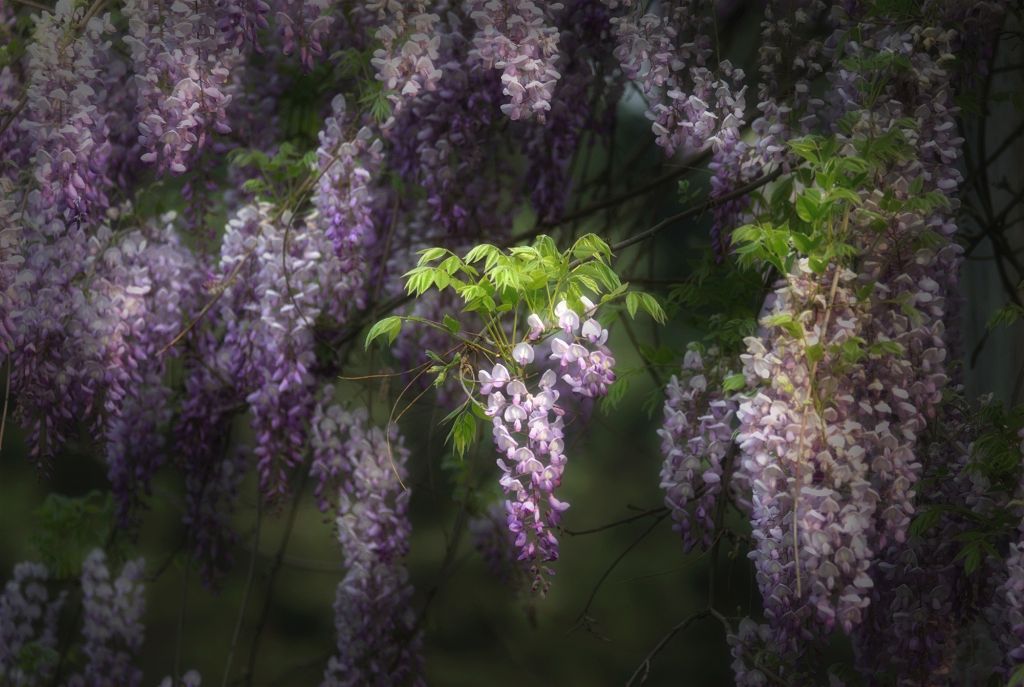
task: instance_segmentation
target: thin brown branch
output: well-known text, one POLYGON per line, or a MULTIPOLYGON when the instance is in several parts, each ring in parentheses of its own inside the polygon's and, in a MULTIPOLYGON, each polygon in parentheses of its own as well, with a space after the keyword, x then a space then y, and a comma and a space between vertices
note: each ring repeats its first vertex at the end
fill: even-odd
POLYGON ((600 526, 583 530, 571 530, 566 528, 562 528, 562 532, 571 536, 581 536, 600 532, 643 519, 664 514, 668 509, 665 507, 659 507, 644 511, 638 514, 617 520, 611 522, 600 526))

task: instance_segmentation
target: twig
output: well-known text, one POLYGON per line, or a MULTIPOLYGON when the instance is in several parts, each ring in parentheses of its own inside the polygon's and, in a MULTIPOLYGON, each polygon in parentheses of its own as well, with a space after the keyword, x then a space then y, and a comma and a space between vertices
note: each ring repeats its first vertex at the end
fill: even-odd
POLYGON ((667 508, 666 511, 657 517, 655 521, 646 529, 618 555, 600 577, 592 590, 584 607, 577 616, 576 624, 577 628, 586 616, 595 599, 598 592, 608 577, 621 561, 655 529, 668 515, 667 508))
POLYGON ((556 220, 541 223, 541 228, 551 228, 565 224, 575 222, 607 208, 613 207, 629 200, 646 194, 669 182, 679 178, 692 171, 690 166, 698 163, 710 156, 710 149, 693 158, 680 167, 658 177, 644 185, 608 199, 600 201, 570 213, 556 220))
POLYGON ((191 548, 186 556, 182 580, 181 595, 179 603, 176 631, 173 670, 173 681, 175 685, 179 684, 181 671, 181 657, 184 634, 185 617, 186 613, 189 575, 192 554, 191 548))
POLYGON ((2 450, 5 431, 6 420, 8 413, 8 407, 10 391, 12 370, 10 356, 5 360, 6 364, 5 387, 2 410, 0 413, 0 450, 2 450))
POLYGON ((45 5, 34 0, 13 0, 15 3, 34 8, 41 11, 50 12, 54 11, 52 7, 45 5))
POLYGON ((562 528, 562 532, 571 536, 580 536, 600 532, 652 516, 665 514, 669 510, 665 507, 659 507, 644 511, 638 514, 614 521, 601 526, 583 530, 571 530, 566 528, 562 528))
POLYGON ((650 671, 651 662, 657 655, 671 640, 677 634, 685 630, 692 624, 709 616, 710 610, 703 610, 688 617, 671 628, 652 649, 634 672, 627 682, 625 687, 630 687, 635 684, 641 685, 645 683, 650 671))
POLYGON ((255 575, 256 563, 259 551, 262 516, 261 499, 257 486, 256 513, 256 518, 254 538, 245 585, 231 642, 225 664, 221 687, 227 687, 229 678, 249 599, 255 575))
POLYGON ((267 590, 260 616, 250 646, 247 667, 243 679, 244 684, 250 687, 253 683, 254 671, 259 648, 265 626, 268 619, 273 592, 273 586, 277 575, 283 564, 285 552, 293 530, 300 502, 308 479, 309 471, 303 471, 300 483, 296 490, 292 505, 288 515, 284 534, 270 570, 267 585, 267 590))
POLYGON ((699 215, 729 201, 743 196, 771 182, 783 174, 783 167, 778 167, 773 171, 756 179, 745 185, 718 197, 711 198, 700 204, 686 209, 668 217, 646 230, 617 243, 611 246, 613 253, 628 247, 644 241, 656 235, 669 226, 679 220, 692 216, 699 215))

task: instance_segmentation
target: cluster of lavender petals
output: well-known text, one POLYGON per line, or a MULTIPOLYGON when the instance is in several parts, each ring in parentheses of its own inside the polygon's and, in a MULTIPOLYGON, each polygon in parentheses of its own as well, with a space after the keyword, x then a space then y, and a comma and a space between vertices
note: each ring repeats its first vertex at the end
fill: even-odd
POLYGON ((662 452, 665 457, 661 472, 661 487, 665 492, 665 502, 672 514, 675 530, 681 534, 686 552, 698 545, 706 549, 711 546, 714 534, 716 505, 727 478, 724 474, 726 461, 732 446, 732 422, 737 406, 736 400, 720 389, 727 372, 717 349, 709 349, 704 356, 696 346, 690 346, 685 355, 680 375, 671 378, 666 388, 663 426, 657 431, 662 439, 662 452))
POLYGON ((483 68, 500 70, 503 91, 509 100, 500 108, 511 120, 532 119, 543 122, 551 104, 552 92, 560 76, 554 65, 558 57, 559 31, 550 24, 552 16, 564 8, 561 3, 536 3, 531 0, 465 0, 465 10, 477 27, 469 57, 483 68))
POLYGON ((83 563, 81 583, 83 598, 83 652, 87 660, 83 672, 72 676, 69 681, 70 687, 84 687, 94 685, 114 685, 135 687, 141 683, 142 673, 134 664, 135 656, 143 643, 144 631, 141 619, 145 606, 142 560, 128 561, 116 579, 112 579, 104 552, 99 548, 89 554, 83 563))
POLYGON ((289 470, 303 460, 307 428, 315 401, 315 343, 313 327, 320 314, 347 303, 351 297, 346 271, 326 234, 308 225, 293 226, 290 216, 277 217, 269 204, 244 206, 229 223, 220 260, 223 277, 229 283, 226 305, 239 298, 239 311, 223 311, 224 319, 231 319, 228 342, 240 360, 246 400, 251 412, 261 490, 271 498, 286 491, 289 470), (244 279, 231 276, 240 264, 253 266, 244 279))
POLYGON ((778 678, 787 680, 786 684, 812 684, 813 677, 805 674, 801 676, 799 666, 794 666, 791 661, 781 660, 782 654, 776 642, 772 628, 768 624, 756 622, 747 616, 740 620, 735 632, 727 634, 727 640, 733 660, 731 665, 735 680, 736 687, 766 687, 774 682, 768 676, 769 671, 776 682, 778 678))
MULTIPOLYGON (((853 635, 857 666, 869 685, 893 684, 902 687, 924 684, 940 686, 962 684, 956 666, 964 629, 978 618, 986 599, 994 599, 989 608, 1001 607, 1004 600, 992 581, 1000 579, 995 559, 984 563, 979 573, 968 575, 960 555, 964 536, 978 527, 976 517, 989 518, 1013 497, 1003 492, 974 466, 971 442, 978 432, 961 409, 964 401, 958 396, 942 406, 940 419, 918 443, 925 467, 923 477, 935 485, 916 499, 917 510, 937 509, 937 517, 928 529, 904 542, 892 542, 878 553, 874 574, 875 583, 868 615, 853 635)), ((1009 628, 1001 627, 1002 609, 991 625, 1007 632, 1000 639, 1013 637, 1009 628)))
POLYGON ((347 274, 344 288, 348 293, 348 300, 361 302, 361 290, 366 273, 365 250, 376 240, 372 185, 382 165, 382 143, 368 127, 361 127, 354 137, 349 138, 345 131, 346 102, 343 96, 339 95, 332 100, 330 113, 319 136, 320 145, 317 150, 317 159, 321 174, 313 201, 317 209, 320 228, 333 244, 334 252, 347 274))
POLYGON ((375 50, 371 62, 378 78, 389 92, 388 97, 393 106, 393 112, 400 110, 406 100, 415 97, 422 91, 435 91, 443 72, 438 66, 441 37, 441 18, 437 13, 430 11, 432 3, 425 0, 414 0, 407 2, 400 0, 376 0, 367 3, 361 8, 363 12, 374 13, 378 27, 373 36, 381 46, 375 50))
POLYGON ((830 6, 823 0, 804 0, 798 3, 771 0, 765 4, 764 18, 761 24, 761 44, 758 57, 759 82, 757 107, 760 115, 751 123, 756 136, 754 156, 758 167, 788 164, 786 142, 792 137, 809 133, 816 122, 816 115, 824 104, 822 100, 811 96, 811 82, 824 73, 826 56, 820 25, 830 6))
POLYGON ((20 665, 23 654, 34 649, 56 651, 57 641, 58 619, 66 594, 62 593, 53 599, 45 584, 50 576, 44 565, 24 562, 15 566, 12 579, 7 582, 0 594, 0 682, 18 687, 49 683, 55 665, 44 661, 29 675, 20 665))
POLYGON ((313 69, 316 60, 323 56, 324 50, 322 39, 326 37, 335 21, 332 0, 274 0, 273 8, 282 42, 282 49, 285 55, 298 54, 301 64, 307 69, 313 69))
POLYGON ((389 145, 389 164, 407 182, 422 187, 427 193, 426 202, 410 212, 410 220, 397 227, 410 244, 430 239, 435 245, 458 239, 475 239, 490 232, 507 231, 511 213, 499 192, 503 184, 515 183, 508 172, 500 167, 491 174, 481 173, 487 169, 495 141, 496 129, 506 121, 499 109, 503 96, 500 83, 487 71, 462 69, 472 44, 462 35, 462 26, 455 14, 449 14, 441 48, 442 77, 435 91, 423 91, 409 101, 385 130, 389 145))
POLYGON ((239 42, 221 29, 216 3, 193 0, 126 0, 122 11, 128 20, 129 34, 124 38, 131 50, 138 99, 140 159, 176 174, 184 173, 213 134, 231 132, 226 113, 233 89, 232 72, 242 63, 242 53, 235 44, 239 42))
POLYGON ((368 425, 368 415, 364 408, 348 413, 335 403, 333 386, 321 389, 312 423, 314 461, 311 468, 322 508, 329 506, 328 488, 337 488, 337 532, 348 570, 338 587, 334 606, 338 652, 328 661, 323 686, 362 685, 423 684, 420 639, 411 602, 412 591, 402 559, 409 549, 408 491, 402 485, 408 453, 392 424, 387 431, 368 425))
POLYGON ((751 552, 767 618, 778 635, 779 646, 790 647, 814 636, 816 622, 828 630, 838 625, 848 632, 862 620, 873 584, 870 571, 878 494, 870 482, 871 461, 877 462, 884 449, 872 450, 879 441, 878 432, 888 432, 888 422, 862 423, 853 390, 863 386, 864 365, 847 363, 835 352, 843 343, 863 334, 865 316, 853 290, 856 274, 835 266, 819 277, 802 261, 767 300, 762 316, 789 315, 802 325, 805 335, 800 339, 780 326, 767 326, 760 337, 747 337, 747 353, 741 356, 749 385, 757 390, 738 410, 741 479, 751 488, 751 520, 756 548, 751 552), (817 363, 811 363, 805 347, 820 343, 825 353, 817 363))
POLYGON ((43 12, 35 17, 35 39, 28 47, 26 110, 15 125, 23 134, 15 147, 23 147, 30 158, 35 190, 29 199, 29 207, 40 223, 50 223, 56 219, 95 218, 107 207, 106 193, 111 183, 109 168, 113 154, 109 139, 111 114, 107 102, 116 86, 109 81, 113 74, 109 35, 114 31, 109 14, 91 17, 83 28, 78 25, 85 19, 86 9, 69 0, 59 0, 52 12, 43 12))
MULTIPOLYGON (((122 522, 127 521, 141 490, 147 489, 152 476, 166 456, 166 432, 172 416, 171 389, 164 383, 165 365, 160 350, 171 341, 184 324, 183 314, 197 310, 196 264, 193 257, 179 242, 173 229, 174 214, 164 217, 162 222, 132 232, 109 244, 99 257, 94 279, 90 282, 91 314, 90 325, 102 348, 106 449, 109 478, 116 497, 122 522)), ((110 230, 101 227, 99 237, 104 237, 110 230)))
MULTIPOLYGON (((986 613, 995 631, 993 633, 1003 653, 1002 668, 1007 676, 1012 675, 1014 671, 1024 664, 1024 518, 1017 530, 1017 540, 1011 543, 1003 564, 1005 568, 1001 581, 995 591, 992 602, 986 613)), ((1022 431, 1022 455, 1024 455, 1024 431, 1022 431)))
POLYGON ((872 76, 839 68, 832 74, 834 106, 856 117, 850 138, 862 138, 900 130, 913 153, 889 166, 879 186, 889 194, 876 189, 862 193, 863 207, 887 216, 887 228, 883 234, 860 228, 865 253, 860 270, 862 283, 872 285, 872 322, 870 339, 886 339, 900 344, 905 354, 884 356, 873 367, 865 403, 886 402, 892 409, 890 424, 892 438, 882 456, 875 458, 873 483, 885 506, 879 528, 880 546, 903 541, 913 512, 914 486, 920 476, 921 462, 915 458, 917 439, 935 418, 949 380, 948 363, 951 336, 946 330, 953 314, 946 301, 957 293, 962 250, 953 240, 961 174, 957 167, 963 142, 957 131, 950 52, 955 31, 916 25, 907 29, 876 33, 870 42, 847 45, 850 55, 869 56, 876 52, 904 55, 911 67, 886 82, 884 98, 876 98, 871 89, 872 76), (915 204, 923 192, 943 195, 945 203, 921 208, 915 204), (912 317, 891 305, 904 302, 913 309, 912 317), (915 127, 905 130, 900 122, 911 116, 915 127), (920 179, 922 188, 914 191, 912 179, 920 179), (887 210, 895 200, 901 210, 887 210))
MULTIPOLYGON (((815 637, 814 621, 855 633, 873 665, 893 650, 904 655, 885 660, 892 665, 949 673, 949 625, 957 623, 950 605, 956 593, 946 546, 929 553, 906 543, 928 445, 921 443, 927 427, 937 420, 948 378, 950 308, 946 298, 955 292, 961 251, 952 241, 960 175, 957 167, 962 141, 957 132, 950 66, 955 32, 932 26, 886 27, 855 43, 837 33, 845 57, 869 62, 873 54, 901 55, 909 68, 884 74, 882 96, 872 90, 878 75, 837 61, 829 73, 823 105, 810 100, 798 81, 795 98, 804 114, 828 107, 830 122, 845 118, 850 126, 834 132, 851 151, 862 141, 885 132, 899 133, 911 153, 888 163, 874 185, 861 191, 862 206, 887 221, 884 233, 865 227, 854 212, 850 239, 862 250, 857 273, 840 278, 829 331, 815 332, 814 341, 837 342, 855 335, 867 343, 898 344, 897 352, 872 353, 855 362, 819 361, 813 383, 820 397, 814 408, 807 405, 809 369, 802 346, 779 328, 769 328, 747 342, 746 371, 758 393, 740 407, 741 480, 750 487, 756 550, 752 553, 769 623, 789 650, 798 641, 815 637), (894 641, 877 628, 892 623, 895 608, 903 638, 894 641), (945 196, 946 203, 921 202, 922 192, 945 196), (923 588, 931 595, 925 604, 917 599, 923 588)), ((808 328, 807 313, 812 311, 819 322, 829 281, 835 272, 817 277, 794 275, 766 301, 765 313, 791 316, 808 328)), ((821 59, 817 46, 809 46, 790 54, 801 60, 821 59)), ((812 120, 786 114, 790 127, 808 126, 812 120)), ((821 68, 807 63, 804 78, 812 78, 821 68)), ((775 133, 784 138, 793 131, 780 123, 775 133)))
POLYGON ((647 114, 658 144, 670 156, 679 150, 699 150, 710 140, 715 141, 722 129, 734 129, 744 118, 744 102, 743 71, 724 61, 714 71, 712 61, 714 55, 712 11, 707 0, 687 0, 673 6, 664 17, 649 13, 638 18, 630 14, 611 19, 616 35, 615 53, 625 76, 635 82, 650 104, 647 114))
POLYGON ((554 90, 550 110, 546 113, 544 126, 532 127, 524 143, 524 151, 531 164, 525 176, 531 188, 531 200, 540 220, 555 221, 560 218, 572 187, 572 165, 586 130, 605 135, 608 130, 607 120, 614 116, 613 108, 617 107, 620 84, 609 77, 603 82, 595 76, 602 73, 611 74, 614 58, 605 47, 611 36, 610 13, 601 0, 570 0, 558 17, 560 55, 555 65, 561 76, 554 90), (604 110, 598 109, 600 96, 604 96, 604 110))
MULTIPOLYGON (((486 414, 492 418, 494 442, 500 456, 497 463, 502 472, 500 484, 506 495, 506 521, 521 563, 529 568, 533 589, 543 594, 547 591, 551 569, 543 564, 557 560, 559 551, 555 531, 568 504, 555 497, 555 490, 560 486, 566 461, 564 434, 565 407, 559 404, 560 392, 556 387, 560 380, 577 396, 592 398, 603 396, 614 379, 614 359, 604 344, 609 333, 592 316, 581 325, 581 317, 562 300, 554 309, 561 333, 552 339, 550 360, 558 362, 542 374, 533 393, 526 385, 527 378, 514 376, 503 363, 496 363, 491 370, 479 371, 480 393, 488 399, 486 414)), ((513 347, 514 370, 523 370, 535 360, 536 352, 534 344, 549 327, 538 315, 532 314, 528 321, 530 328, 527 339, 513 347)), ((584 304, 591 316, 595 309, 589 301, 584 304)))

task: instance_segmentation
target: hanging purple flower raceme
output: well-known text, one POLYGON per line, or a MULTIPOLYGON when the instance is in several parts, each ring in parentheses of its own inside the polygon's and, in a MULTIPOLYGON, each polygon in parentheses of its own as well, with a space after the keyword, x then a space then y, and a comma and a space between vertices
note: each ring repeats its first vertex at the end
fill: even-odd
POLYGON ((500 70, 504 94, 509 100, 500 108, 511 120, 534 119, 543 122, 551 105, 552 91, 560 76, 554 65, 558 56, 559 32, 551 24, 552 17, 564 8, 561 3, 547 3, 538 5, 531 0, 465 0, 465 11, 477 26, 469 58, 482 68, 500 70))
POLYGON ((313 200, 319 215, 317 222, 334 247, 334 252, 346 273, 344 285, 340 287, 346 292, 346 300, 361 307, 363 298, 362 290, 366 277, 366 249, 376 241, 373 184, 381 170, 383 144, 368 127, 361 127, 353 138, 346 133, 346 100, 339 94, 331 102, 332 111, 319 135, 320 145, 317 150, 317 159, 321 174, 313 200))
POLYGON ((246 45, 251 45, 253 49, 259 51, 260 47, 258 40, 259 32, 269 26, 267 18, 271 10, 270 5, 264 0, 216 0, 218 23, 218 28, 224 36, 225 45, 241 48, 246 45))
POLYGON ((687 350, 679 377, 673 376, 666 388, 663 427, 657 430, 662 439, 662 452, 665 458, 661 471, 661 487, 665 492, 665 501, 675 522, 674 529, 681 534, 686 552, 698 545, 705 549, 710 547, 714 537, 716 505, 721 494, 726 460, 732 446, 732 421, 737 405, 736 400, 721 390, 722 383, 727 374, 724 361, 714 347, 702 355, 699 348, 692 346, 687 350))
POLYGON ((758 116, 750 125, 756 136, 752 152, 752 164, 760 168, 790 164, 786 142, 792 138, 812 131, 824 101, 811 95, 811 83, 824 73, 827 55, 821 36, 821 25, 827 22, 830 5, 822 0, 801 0, 795 3, 784 0, 771 0, 765 4, 764 17, 761 23, 761 43, 758 54, 758 116))
POLYGON ((294 226, 291 217, 275 217, 271 206, 262 204, 243 208, 230 223, 223 242, 222 267, 226 280, 239 263, 252 265, 250 274, 227 287, 231 293, 228 301, 241 300, 242 318, 226 312, 224 316, 234 320, 229 326, 226 342, 240 358, 245 397, 251 412, 261 489, 269 499, 285 493, 290 469, 303 460, 308 422, 314 407, 315 321, 327 309, 353 300, 346 266, 338 259, 327 235, 316 227, 304 224, 294 226))
MULTIPOLYGON (((813 684, 816 678, 810 670, 802 669, 799 662, 791 660, 792 656, 783 654, 775 639, 774 631, 768 624, 756 622, 748 617, 744 617, 739 622, 735 632, 727 634, 727 640, 733 660, 731 664, 735 680, 736 687, 766 687, 781 680, 788 684, 813 684)), ((837 687, 833 682, 828 687, 837 687)))
POLYGON ((174 425, 174 448, 185 479, 185 511, 183 523, 189 531, 192 554, 199 563, 200 574, 206 584, 214 587, 231 567, 237 535, 232 523, 240 485, 250 463, 246 452, 228 445, 233 418, 244 410, 244 390, 237 385, 243 379, 245 361, 239 351, 230 345, 223 345, 208 331, 200 331, 192 344, 192 363, 187 365, 183 396, 174 425))
POLYGON ((338 537, 348 570, 338 586, 334 605, 338 652, 328 661, 323 686, 362 685, 423 684, 420 648, 421 640, 411 602, 412 591, 402 559, 408 553, 410 529, 408 510, 409 491, 402 486, 408 454, 393 424, 386 431, 369 425, 366 409, 346 413, 334 400, 334 389, 328 386, 321 389, 312 422, 314 461, 310 471, 317 483, 318 502, 325 510, 336 495, 338 537))
POLYGON ((214 134, 229 133, 230 127, 226 115, 233 88, 231 73, 243 62, 237 39, 221 30, 216 3, 196 0, 126 0, 122 12, 128 18, 129 34, 124 39, 131 49, 139 102, 139 141, 143 161, 176 174, 185 173, 214 134))
POLYGON ((544 126, 531 127, 523 147, 531 164, 524 178, 531 189, 531 200, 540 220, 554 221, 560 218, 571 190, 571 166, 585 131, 589 129, 603 133, 599 107, 603 99, 606 110, 617 105, 617 100, 606 92, 614 89, 613 81, 597 79, 597 74, 611 72, 613 58, 604 47, 611 38, 610 13, 600 0, 572 0, 558 16, 559 54, 556 67, 561 75, 553 91, 544 126))
MULTIPOLYGON (((558 540, 554 533, 568 504, 558 499, 554 492, 560 485, 566 462, 563 418, 567 410, 559 403, 560 393, 555 387, 561 380, 576 395, 588 398, 602 397, 614 379, 614 359, 604 344, 609 333, 592 317, 581 325, 579 315, 563 301, 554 308, 561 332, 551 342, 551 360, 558 362, 540 376, 535 393, 530 391, 523 378, 513 376, 503 363, 496 363, 491 370, 479 371, 480 393, 487 398, 487 415, 492 417, 494 442, 500 456, 497 463, 502 472, 500 484, 506 495, 506 518, 520 562, 529 569, 533 590, 543 595, 547 592, 553 570, 544 564, 557 560, 559 553, 558 540)), ((536 314, 530 316, 531 332, 527 339, 514 347, 512 353, 515 369, 522 370, 535 361, 536 351, 533 343, 547 327, 536 314)))
POLYGON ((863 283, 872 285, 873 321, 872 338, 897 342, 905 353, 883 356, 872 364, 862 405, 876 418, 882 453, 872 459, 873 482, 885 505, 878 531, 880 548, 891 541, 903 542, 913 511, 914 486, 921 472, 921 463, 915 456, 917 439, 935 416, 948 378, 947 297, 956 293, 962 250, 952 239, 956 229, 954 218, 961 175, 956 167, 963 141, 956 131, 956 110, 950 85, 951 73, 945 66, 953 32, 915 25, 907 31, 879 32, 862 45, 847 46, 859 60, 878 53, 903 55, 910 67, 886 81, 886 97, 872 95, 871 76, 839 68, 833 76, 833 98, 854 122, 848 134, 838 134, 852 142, 888 132, 899 134, 907 143, 910 154, 888 166, 876 183, 876 190, 864 193, 863 206, 886 217, 886 230, 880 234, 867 228, 860 229, 866 251, 860 271, 863 283), (943 196, 942 202, 920 203, 928 194, 943 196), (890 305, 894 302, 907 304, 910 315, 890 305), (914 127, 906 129, 906 117, 913 117, 914 127))
POLYGON ((539 391, 535 394, 529 392, 523 381, 511 377, 507 369, 498 362, 490 372, 480 371, 481 393, 488 398, 487 414, 493 418, 493 438, 501 457, 497 462, 503 474, 499 482, 507 497, 505 502, 507 527, 514 537, 514 544, 519 560, 529 567, 534 591, 545 594, 549 585, 548 577, 554 572, 542 564, 558 560, 558 541, 553 532, 568 504, 557 499, 553 493, 560 484, 566 460, 564 452, 563 408, 557 404, 559 393, 553 388, 558 378, 552 370, 546 371, 539 382, 539 391))
MULTIPOLYGON (((964 401, 959 395, 943 406, 941 419, 917 445, 925 466, 923 477, 935 485, 917 498, 915 507, 919 512, 935 511, 931 526, 905 542, 893 542, 879 552, 873 573, 875 584, 867 617, 853 635, 857 667, 867 685, 896 685, 903 687, 924 684, 939 686, 960 684, 955 668, 964 630, 978 617, 985 598, 995 598, 988 608, 1001 608, 1000 592, 990 580, 999 578, 992 561, 983 565, 981 574, 967 575, 961 554, 964 538, 977 528, 977 518, 988 518, 1013 496, 1002 492, 975 466, 971 442, 978 433, 960 409, 964 401)), ((996 628, 1005 616, 990 619, 996 628)))
POLYGON ((312 69, 318 59, 322 58, 324 51, 322 40, 327 34, 335 20, 332 14, 334 4, 332 0, 273 0, 274 16, 282 42, 282 50, 285 55, 297 54, 301 63, 305 69, 312 69))
POLYGON ((142 559, 127 562, 116 579, 112 578, 104 552, 99 548, 89 554, 83 563, 81 580, 83 599, 83 652, 87 660, 83 672, 72 676, 68 683, 69 687, 87 687, 111 685, 135 687, 141 683, 142 671, 132 663, 143 642, 144 630, 141 620, 145 607, 142 559))
POLYGON ((365 16, 365 23, 375 25, 374 38, 381 47, 374 50, 371 62, 376 71, 376 77, 388 92, 388 98, 392 105, 392 114, 399 112, 407 100, 415 97, 423 91, 434 91, 442 76, 442 70, 438 67, 442 25, 440 16, 433 10, 444 11, 444 6, 429 0, 375 0, 364 4, 359 9, 365 16))
POLYGON ((16 687, 30 687, 49 683, 56 667, 55 662, 39 661, 31 673, 26 671, 22 663, 23 654, 34 651, 56 652, 59 615, 66 596, 64 592, 51 599, 50 593, 45 585, 49 577, 46 567, 40 564, 23 562, 15 566, 12 579, 7 582, 0 596, 0 680, 16 687))
POLYGON ((735 126, 734 120, 743 121, 744 98, 743 73, 726 62, 718 66, 718 74, 712 69, 714 29, 712 11, 707 0, 687 0, 670 8, 664 17, 648 13, 639 18, 629 15, 613 17, 617 45, 614 51, 625 77, 635 82, 651 105, 646 114, 652 121, 652 130, 660 147, 670 156, 681 150, 698 150, 717 135, 723 125, 735 126))
POLYGON ((172 390, 164 383, 165 364, 159 353, 184 326, 186 317, 197 308, 199 286, 196 281, 196 264, 192 256, 176 239, 171 215, 159 226, 151 226, 110 241, 99 260, 88 290, 91 302, 91 325, 102 347, 106 450, 108 474, 118 505, 118 516, 122 523, 128 522, 142 490, 148 490, 150 479, 166 457, 166 435, 173 411, 171 403, 172 390))
POLYGON ((115 84, 109 83, 111 56, 108 34, 114 32, 109 13, 93 17, 81 27, 87 9, 68 0, 60 0, 51 11, 37 15, 33 41, 28 47, 26 108, 15 124, 25 138, 26 152, 30 157, 35 188, 29 199, 30 211, 39 223, 49 223, 56 219, 96 218, 108 207, 106 192, 111 184, 108 167, 112 153, 109 138, 108 111, 104 104, 115 84))
POLYGON ((757 392, 738 407, 740 471, 751 488, 751 520, 756 547, 752 552, 766 615, 782 650, 791 651, 798 643, 821 635, 813 626, 819 622, 827 632, 838 625, 848 632, 861 621, 869 600, 874 516, 879 497, 869 483, 868 429, 858 422, 856 402, 852 394, 863 374, 860 365, 839 358, 842 344, 862 334, 865 316, 852 289, 856 274, 835 266, 821 276, 813 274, 803 259, 769 298, 762 313, 763 335, 746 339, 748 352, 741 356, 748 382, 757 392), (800 338, 776 318, 793 319, 804 331, 800 338), (823 354, 814 361, 806 348, 820 344, 823 354))

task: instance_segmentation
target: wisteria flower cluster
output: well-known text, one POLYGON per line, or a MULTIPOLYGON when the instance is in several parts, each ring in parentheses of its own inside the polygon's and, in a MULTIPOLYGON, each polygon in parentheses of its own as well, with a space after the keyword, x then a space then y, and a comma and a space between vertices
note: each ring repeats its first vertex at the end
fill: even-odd
MULTIPOLYGON (((505 505, 508 530, 512 533, 519 560, 529 567, 534 589, 546 594, 552 570, 544 564, 558 559, 558 540, 554 532, 569 504, 555 497, 555 490, 560 486, 566 463, 564 425, 565 407, 560 403, 559 379, 576 396, 592 398, 603 396, 614 379, 614 359, 604 345, 609 334, 592 315, 596 309, 591 302, 585 303, 588 319, 581 324, 580 316, 563 299, 553 308, 560 331, 550 342, 550 359, 558 364, 546 369, 536 382, 536 391, 531 391, 524 377, 515 376, 499 361, 492 369, 479 371, 480 394, 487 398, 487 415, 492 418, 494 442, 500 456, 497 463, 502 472, 500 483, 506 495, 505 505)), ((536 342, 550 327, 535 313, 528 318, 530 328, 526 340, 514 345, 512 356, 517 370, 524 370, 536 360, 536 342)))
MULTIPOLYGON (((978 350, 1024 313, 1018 289, 1024 270, 1004 232, 1017 218, 988 169, 1024 130, 996 150, 986 139, 1000 79, 1018 68, 1000 47, 1019 31, 1005 2, 769 0, 763 3, 488 0, 124 0, 0 3, 0 450, 21 447, 55 485, 106 479, 112 523, 107 541, 69 541, 73 565, 19 563, 0 595, 0 683, 16 685, 132 685, 199 686, 200 673, 175 668, 143 673, 145 585, 171 570, 219 590, 243 550, 251 563, 223 681, 232 682, 238 643, 251 640, 245 683, 264 673, 260 644, 297 512, 319 508, 340 548, 334 603, 319 601, 337 639, 322 671, 324 685, 425 684, 424 638, 439 589, 458 573, 466 536, 509 586, 547 596, 563 532, 592 533, 651 518, 645 538, 666 519, 712 577, 707 605, 671 633, 708 620, 724 628, 739 685, 841 683, 818 660, 819 646, 845 641, 864 685, 906 687, 1011 680, 1024 674, 1024 556, 1020 416, 967 398, 960 276, 965 254, 990 244, 1011 302, 993 318, 978 350), (628 384, 652 377, 664 415, 634 458, 659 506, 595 529, 568 530, 565 468, 593 414, 636 399, 628 384), (420 550, 409 569, 414 491, 456 511, 436 586, 419 596, 420 550), (752 568, 760 598, 733 614, 720 612, 723 551, 752 568), (167 564, 144 576, 139 539, 168 511, 182 524, 167 564), (665 235, 707 215, 711 226, 707 260, 683 275, 695 246, 665 235), (292 513, 277 556, 241 520, 274 517, 292 513), (696 331, 639 332, 629 322, 642 310, 659 325, 690 318, 696 331), (429 402, 449 432, 442 450, 418 411, 429 402), (608 343, 616 317, 637 355, 608 343), (707 173, 701 203, 688 198, 698 163, 707 173), (268 594, 260 620, 250 622, 252 590, 268 594), (481 454, 497 460, 499 479, 476 472, 481 454), (679 335, 710 342, 679 350, 679 335)), ((643 681, 662 642, 634 675, 643 681)))
POLYGON ((57 627, 60 611, 65 599, 64 593, 52 598, 46 585, 49 575, 44 565, 25 562, 16 566, 0 597, 0 679, 17 686, 36 684, 37 680, 50 680, 56 665, 46 661, 36 674, 28 673, 21 665, 22 654, 29 651, 55 651, 57 644, 57 627))
POLYGON ((675 521, 674 528, 680 533, 686 551, 698 545, 705 549, 711 546, 715 531, 716 508, 722 493, 722 485, 727 482, 726 463, 732 448, 732 423, 738 403, 721 389, 727 373, 719 351, 713 348, 702 353, 699 347, 691 346, 686 352, 679 376, 673 376, 666 388, 663 426, 657 431, 662 440, 662 452, 665 458, 661 472, 661 487, 665 492, 665 502, 675 521))
POLYGON ((500 108, 512 120, 535 118, 543 122, 547 111, 551 109, 552 92, 560 76, 554 65, 557 58, 559 35, 556 29, 548 24, 552 16, 563 9, 562 3, 536 3, 531 0, 467 0, 467 13, 476 24, 477 30, 470 53, 471 59, 479 62, 480 68, 500 70, 503 92, 509 101, 500 108))
POLYGON ((333 400, 334 388, 322 388, 314 417, 314 461, 310 470, 316 480, 321 508, 326 509, 331 501, 337 502, 337 534, 348 570, 345 577, 338 585, 335 603, 337 653, 328 662, 323 685, 388 685, 396 682, 422 684, 419 629, 410 603, 412 591, 402 559, 408 553, 410 526, 407 513, 409 493, 402 483, 408 454, 393 425, 386 430, 369 426, 366 411, 345 412, 333 400))

